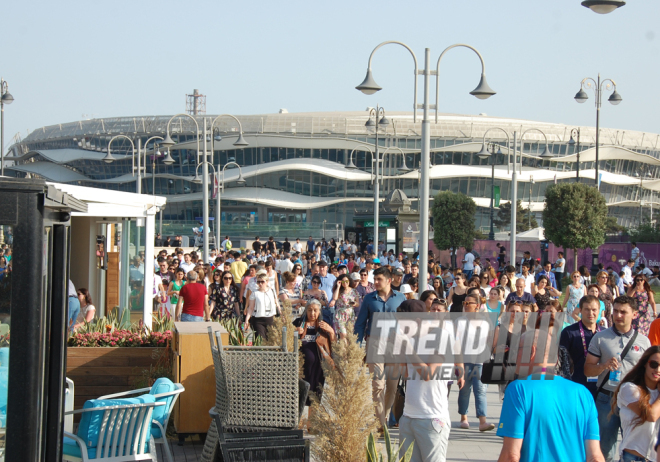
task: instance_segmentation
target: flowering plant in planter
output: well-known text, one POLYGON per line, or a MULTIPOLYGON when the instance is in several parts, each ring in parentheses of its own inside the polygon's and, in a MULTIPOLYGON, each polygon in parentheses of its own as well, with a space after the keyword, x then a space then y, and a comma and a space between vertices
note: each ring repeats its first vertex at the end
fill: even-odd
POLYGON ((111 332, 99 332, 75 333, 69 337, 68 344, 69 347, 167 347, 172 338, 172 331, 160 332, 152 332, 148 331, 136 332, 129 330, 115 330, 111 332))

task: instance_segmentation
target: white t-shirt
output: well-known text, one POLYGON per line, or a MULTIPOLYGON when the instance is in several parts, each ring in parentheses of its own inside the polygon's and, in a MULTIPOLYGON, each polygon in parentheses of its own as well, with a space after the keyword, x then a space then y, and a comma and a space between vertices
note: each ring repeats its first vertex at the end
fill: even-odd
MULTIPOLYGON (((520 273, 516 275, 516 278, 523 278, 525 281, 525 292, 531 293, 531 287, 535 282, 535 278, 533 274, 529 273, 527 277, 525 277, 520 273)), ((515 284, 514 282, 514 286, 515 288, 515 284)))
MULTIPOLYGON (((645 422, 641 425, 635 426, 639 420, 638 415, 627 406, 640 400, 640 390, 638 386, 630 382, 626 382, 621 385, 617 397, 617 403, 619 407, 623 437, 620 447, 620 452, 624 449, 634 450, 648 459, 652 461, 656 461, 656 452, 654 448, 657 432, 657 422, 645 422)), ((650 393, 649 405, 653 404, 658 398, 659 394, 658 390, 648 390, 650 393)))
POLYGON ((297 252, 301 252, 302 250, 302 244, 298 242, 297 242, 293 244, 293 249, 297 252))
POLYGON ((475 256, 470 252, 471 253, 467 253, 464 257, 463 270, 473 271, 474 269, 474 264, 473 264, 475 256))
POLYGON ((191 263, 193 262, 187 263, 185 261, 179 263, 179 267, 183 269, 187 275, 188 272, 193 270, 195 266, 195 264, 191 263))
POLYGON ((645 267, 641 272, 643 275, 649 277, 653 275, 653 273, 651 269, 645 267))
MULTIPOLYGON (((431 380, 425 381, 420 379, 417 375, 413 375, 413 370, 412 365, 408 365, 409 369, 408 376, 416 378, 407 380, 404 410, 403 415, 410 418, 423 419, 438 419, 450 426, 451 423, 450 415, 448 409, 448 397, 447 380, 431 380)), ((442 369, 451 367, 453 370, 453 365, 445 364, 442 369)))
POLYGON ((565 269, 565 259, 563 258, 558 258, 555 263, 554 273, 564 273, 565 269))

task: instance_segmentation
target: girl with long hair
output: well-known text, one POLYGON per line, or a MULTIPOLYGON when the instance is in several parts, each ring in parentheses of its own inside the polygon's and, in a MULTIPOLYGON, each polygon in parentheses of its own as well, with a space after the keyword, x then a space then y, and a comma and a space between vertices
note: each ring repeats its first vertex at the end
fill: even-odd
POLYGON ((336 280, 333 289, 333 299, 335 303, 334 329, 339 334, 341 339, 344 339, 347 333, 346 324, 355 321, 355 317, 354 310, 360 302, 360 296, 356 289, 350 288, 350 278, 345 274, 341 274, 336 280))
POLYGON ((455 280, 456 286, 452 287, 447 298, 448 302, 450 306, 450 312, 463 312, 463 303, 467 294, 466 278, 464 274, 457 274, 455 280))
POLYGON ((624 377, 612 396, 612 414, 616 413, 620 416, 623 435, 620 445, 621 461, 656 461, 656 452, 654 448, 657 434, 657 422, 660 417, 660 405, 658 385, 660 381, 660 346, 652 346, 646 350, 636 365, 624 377))

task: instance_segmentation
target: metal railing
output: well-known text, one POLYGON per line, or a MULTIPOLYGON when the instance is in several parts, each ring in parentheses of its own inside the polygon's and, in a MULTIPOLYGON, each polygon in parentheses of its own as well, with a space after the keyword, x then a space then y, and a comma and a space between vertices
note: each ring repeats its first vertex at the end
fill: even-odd
MULTIPOLYGON (((257 236, 261 238, 272 236, 277 240, 283 240, 287 237, 291 242, 298 238, 304 243, 310 235, 315 240, 335 238, 335 240, 344 239, 344 224, 340 223, 316 222, 282 222, 278 223, 222 222, 221 229, 221 236, 229 235, 233 242, 239 239, 252 240, 257 236)), ((190 236, 194 235, 192 228, 199 228, 198 221, 187 221, 163 220, 162 227, 162 237, 179 235, 190 236)), ((216 234, 215 222, 211 222, 209 226, 212 234, 216 234)))

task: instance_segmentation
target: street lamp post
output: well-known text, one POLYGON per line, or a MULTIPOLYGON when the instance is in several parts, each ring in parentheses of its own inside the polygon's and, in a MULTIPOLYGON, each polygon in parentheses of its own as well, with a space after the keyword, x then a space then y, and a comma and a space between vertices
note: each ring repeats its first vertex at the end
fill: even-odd
POLYGON ((375 161, 372 157, 374 168, 374 173, 376 180, 374 186, 374 222, 373 226, 374 242, 374 247, 378 254, 379 220, 380 184, 378 180, 378 174, 380 161, 379 150, 379 129, 382 124, 386 126, 390 124, 389 120, 385 116, 385 110, 377 105, 376 108, 369 108, 369 117, 365 125, 368 128, 373 127, 375 131, 375 161))
POLYGON ((594 12, 600 14, 607 14, 625 5, 627 3, 622 0, 585 0, 581 2, 581 5, 590 9, 594 12))
MULTIPOLYGON (((8 84, 5 80, 0 78, 0 176, 4 176, 4 159, 5 155, 4 150, 4 104, 10 104, 15 100, 8 90, 8 84)), ((0 244, 4 244, 4 226, 0 225, 0 244)))
POLYGON ((13 96, 9 93, 8 88, 8 84, 5 80, 0 78, 0 176, 4 176, 4 159, 5 155, 4 148, 4 104, 11 104, 14 100, 13 96))
MULTIPOLYGON (((491 187, 490 210, 490 229, 488 237, 489 240, 494 240, 494 184, 495 158, 496 153, 495 148, 497 145, 498 150, 497 154, 501 154, 501 148, 495 143, 490 142, 491 152, 487 150, 485 141, 487 133, 493 130, 498 130, 504 133, 507 139, 507 151, 510 152, 510 138, 508 132, 501 128, 497 127, 490 128, 484 133, 482 141, 482 150, 476 155, 481 159, 491 158, 491 187)), ((508 167, 509 162, 507 162, 508 167)))
POLYGON ((186 113, 180 113, 172 116, 168 122, 166 130, 166 135, 165 140, 161 141, 160 145, 168 148, 176 144, 171 138, 170 127, 172 120, 178 117, 186 117, 190 119, 194 122, 196 129, 197 155, 198 165, 203 165, 203 180, 204 184, 203 191, 203 221, 202 225, 203 245, 203 261, 208 262, 209 251, 208 238, 208 224, 209 220, 208 201, 208 165, 206 157, 206 150, 204 153, 204 157, 201 163, 199 160, 200 152, 200 138, 201 134, 199 124, 196 118, 186 113))
POLYGON ((218 163, 217 173, 221 171, 221 179, 216 176, 217 182, 217 192, 216 197, 217 201, 216 206, 216 221, 217 223, 216 228, 217 232, 216 241, 216 248, 220 249, 221 235, 221 231, 220 227, 221 221, 221 192, 224 192, 224 177, 225 169, 230 165, 235 165, 239 170, 239 177, 237 181, 237 186, 244 186, 246 183, 242 175, 242 170, 239 164, 233 161, 225 164, 221 169, 218 163))
POLYGON ((513 150, 514 154, 511 189, 511 225, 510 248, 511 261, 514 267, 516 264, 516 231, 517 225, 517 181, 518 167, 520 170, 521 175, 522 173, 522 162, 524 141, 524 137, 528 132, 533 131, 541 133, 545 140, 545 148, 539 157, 546 159, 552 156, 549 150, 547 136, 542 130, 535 128, 531 128, 524 131, 520 136, 520 162, 517 161, 518 154, 517 147, 517 132, 514 132, 513 137, 513 150))
POLYGON ((533 176, 530 176, 529 188, 529 192, 528 213, 528 228, 531 229, 531 212, 532 192, 532 188, 534 184, 534 181, 533 176))
MULTIPOLYGON (((242 125, 238 118, 230 114, 222 114, 215 117, 211 123, 210 127, 211 145, 211 162, 213 159, 214 145, 214 141, 221 141, 221 135, 214 136, 214 131, 215 125, 218 120, 223 117, 227 117, 233 119, 238 124, 239 132, 237 139, 233 144, 234 147, 243 148, 249 146, 249 143, 244 139, 242 125)), ((220 206, 221 208, 219 186, 218 186, 216 218, 217 221, 216 226, 216 248, 219 249, 221 233, 221 221, 220 206)), ((242 172, 238 181, 246 182, 242 178, 242 172)), ((208 185, 203 187, 207 189, 208 185)), ((230 161, 225 167, 231 163, 230 161)), ((224 174, 224 166, 223 168, 223 176, 224 174)), ((206 141, 206 135, 204 139, 206 141)))
POLYGON ((600 111, 602 100, 603 84, 606 90, 613 88, 613 92, 607 100, 613 105, 617 105, 623 100, 616 90, 616 83, 610 79, 601 80, 600 74, 598 74, 597 80, 589 77, 585 78, 581 81, 581 88, 574 98, 578 103, 583 103, 587 101, 588 97, 587 93, 584 91, 584 87, 593 88, 595 95, 596 117, 596 142, 595 165, 595 184, 599 187, 599 123, 600 111))
POLYGON ((575 146, 575 152, 577 157, 576 162, 576 182, 579 183, 580 179, 579 174, 580 176, 580 128, 573 128, 570 133, 570 138, 568 144, 570 146, 575 146))
POLYGON ((396 44, 404 47, 411 53, 414 63, 414 123, 416 123, 417 111, 420 107, 423 111, 422 130, 421 168, 421 176, 419 197, 420 205, 420 253, 421 259, 419 292, 425 291, 428 278, 428 251, 429 223, 430 161, 430 127, 429 110, 435 110, 435 120, 437 124, 438 116, 439 80, 438 82, 440 61, 446 52, 455 47, 462 47, 469 48, 477 54, 481 62, 482 68, 481 79, 478 85, 470 94, 480 99, 486 99, 495 94, 486 81, 484 60, 481 55, 474 47, 464 44, 455 44, 448 47, 441 53, 438 59, 435 72, 431 70, 430 49, 425 49, 424 69, 418 70, 417 58, 411 48, 402 42, 394 41, 385 41, 376 46, 369 56, 367 73, 363 82, 355 88, 368 95, 373 94, 382 89, 375 81, 372 76, 371 63, 375 52, 380 48, 388 44, 396 44), (436 76, 436 104, 431 106, 429 91, 431 74, 436 76), (423 75, 423 104, 419 105, 417 101, 417 75, 423 75))

